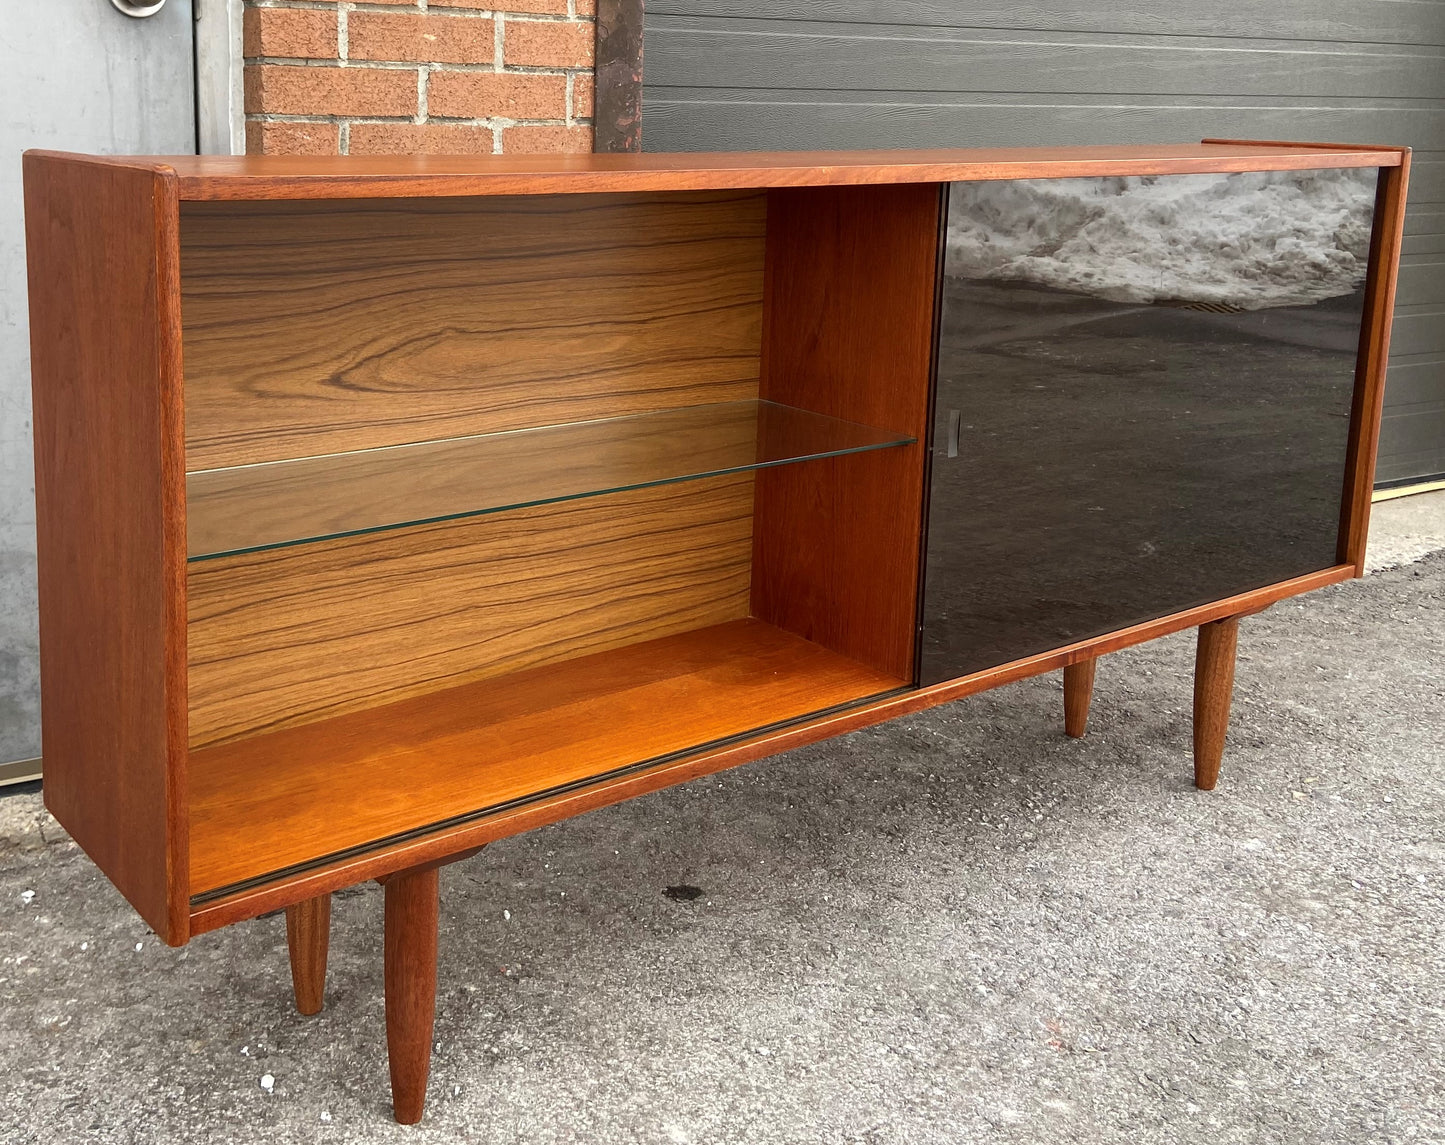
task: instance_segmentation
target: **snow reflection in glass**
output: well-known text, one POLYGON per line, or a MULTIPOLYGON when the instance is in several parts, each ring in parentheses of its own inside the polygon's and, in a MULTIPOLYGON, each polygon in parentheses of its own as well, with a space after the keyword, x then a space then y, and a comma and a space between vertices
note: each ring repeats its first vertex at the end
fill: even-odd
POLYGON ((961 183, 950 189, 923 653, 923 682, 944 679, 1334 564, 1352 391, 1378 171, 1340 170, 961 183))

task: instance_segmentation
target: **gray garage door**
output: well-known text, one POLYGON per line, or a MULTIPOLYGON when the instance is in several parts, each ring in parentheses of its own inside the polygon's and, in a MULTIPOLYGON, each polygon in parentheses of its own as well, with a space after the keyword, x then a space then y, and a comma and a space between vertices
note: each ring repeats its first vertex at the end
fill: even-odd
POLYGON ((1172 0, 1074 0, 1066 4, 990 0, 647 0, 643 115, 646 150, 777 149, 1167 142, 1220 136, 1407 144, 1416 148, 1377 480, 1397 485, 1445 473, 1445 4, 1437 0, 1227 0, 1190 4, 1172 0))

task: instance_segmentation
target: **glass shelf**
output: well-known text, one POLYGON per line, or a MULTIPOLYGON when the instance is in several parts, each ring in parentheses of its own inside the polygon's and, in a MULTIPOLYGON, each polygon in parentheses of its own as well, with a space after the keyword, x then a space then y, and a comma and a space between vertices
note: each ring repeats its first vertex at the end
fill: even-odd
POLYGON ((196 561, 711 476, 909 444, 915 439, 773 402, 752 400, 685 407, 666 411, 195 472, 187 474, 188 560, 196 561))

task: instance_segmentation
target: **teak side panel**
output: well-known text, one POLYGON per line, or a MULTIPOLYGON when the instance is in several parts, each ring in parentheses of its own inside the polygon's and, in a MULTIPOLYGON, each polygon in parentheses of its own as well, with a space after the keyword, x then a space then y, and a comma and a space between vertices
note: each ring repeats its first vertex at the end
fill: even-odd
POLYGON ((893 690, 902 682, 755 620, 747 619, 581 658, 259 738, 208 748, 193 754, 192 891, 198 894, 591 777, 625 766, 893 690))
POLYGON ((193 747, 322 719, 544 664, 743 617, 748 611, 753 491, 750 473, 653 488, 372 535, 195 563, 189 566, 190 743, 193 747))
POLYGON ((754 615, 890 674, 912 680, 940 233, 941 191, 936 185, 916 185, 774 191, 769 194, 762 397, 910 435, 916 444, 883 452, 758 473, 752 596, 754 615))
POLYGON ((1389 353, 1390 337, 1403 232, 1411 155, 1405 150, 1399 166, 1381 168, 1370 251, 1370 277, 1367 283, 1343 497, 1338 555, 1340 562, 1354 565, 1357 576, 1364 576, 1369 522, 1389 353))
POLYGON ((182 290, 185 339, 187 452, 191 470, 612 416, 660 408, 755 397, 760 333, 765 199, 760 193, 723 193, 662 196, 594 196, 188 206, 182 216, 182 290))
POLYGON ((165 942, 180 945, 188 935, 185 755, 184 524, 176 242, 177 201, 175 179, 120 165, 100 167, 27 156, 24 165, 34 406, 45 803, 56 817, 165 942))

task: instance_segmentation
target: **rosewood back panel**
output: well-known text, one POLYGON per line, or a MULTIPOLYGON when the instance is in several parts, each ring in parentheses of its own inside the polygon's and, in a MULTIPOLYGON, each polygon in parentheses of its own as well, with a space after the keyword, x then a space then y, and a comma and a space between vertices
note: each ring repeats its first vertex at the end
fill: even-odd
POLYGON ((753 493, 752 475, 742 474, 196 563, 189 568, 190 743, 194 747, 322 719, 582 655, 747 616, 750 575, 753 493))
MULTIPOLYGON (((187 205, 181 218, 188 454, 191 469, 622 415, 639 411, 757 397, 763 304, 765 196, 746 192, 187 205)), ((190 743, 197 746, 362 709, 542 664, 745 616, 750 582, 752 479, 743 476, 198 563, 190 566, 190 743)))
POLYGON ((580 196, 185 205, 181 237, 188 465, 192 470, 551 424, 685 405, 757 397, 765 198, 757 192, 716 192, 704 194, 580 196))

